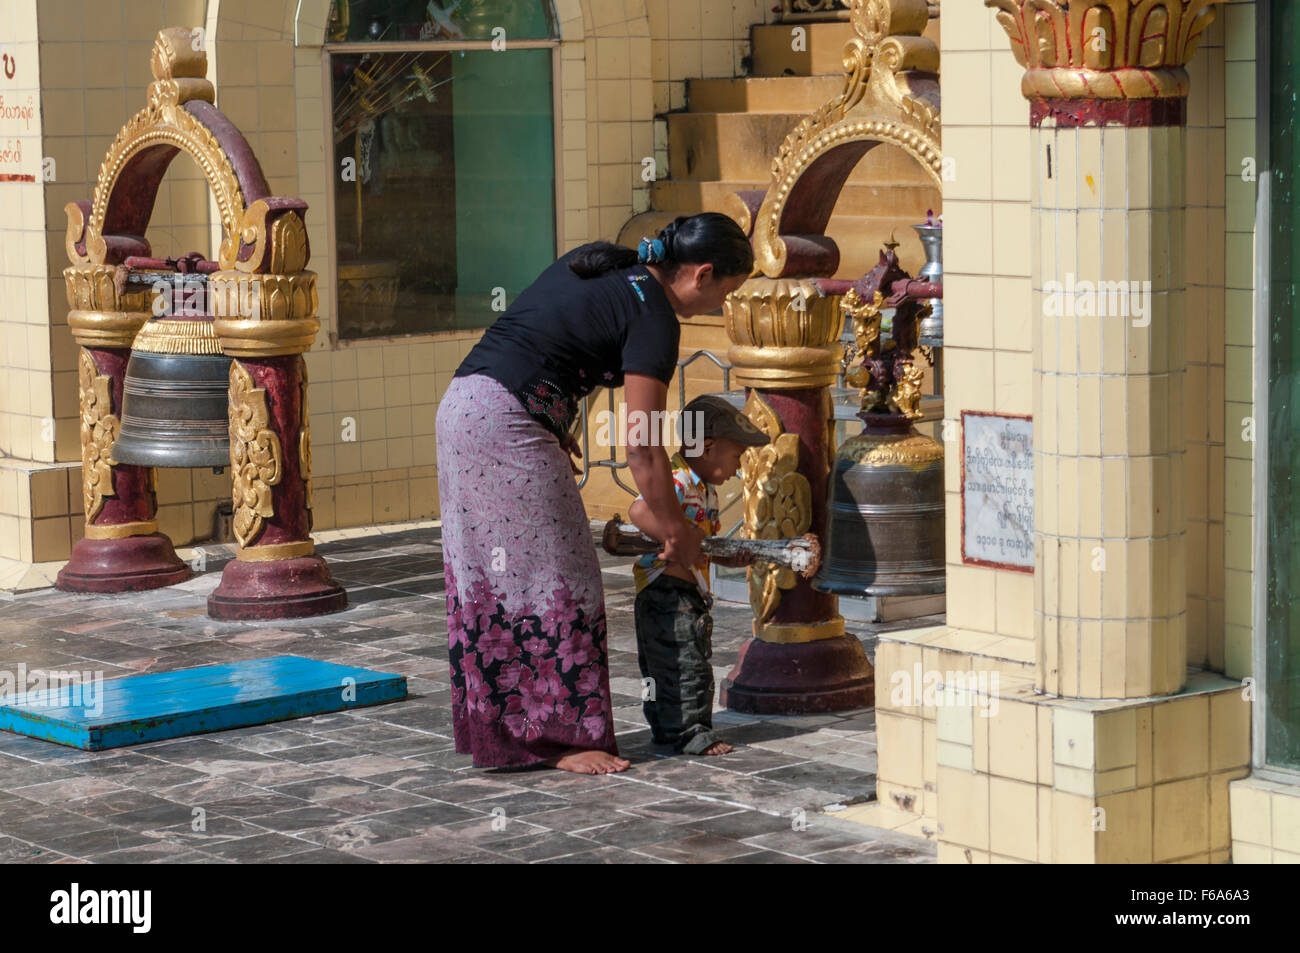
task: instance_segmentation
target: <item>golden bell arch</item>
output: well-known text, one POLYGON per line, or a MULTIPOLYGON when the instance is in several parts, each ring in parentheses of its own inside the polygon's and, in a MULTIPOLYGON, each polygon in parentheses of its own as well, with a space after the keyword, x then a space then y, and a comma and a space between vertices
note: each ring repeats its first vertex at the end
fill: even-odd
POLYGON ((86 533, 58 580, 61 588, 79 591, 123 591, 171 584, 189 575, 164 534, 158 533, 155 460, 140 454, 115 460, 109 439, 122 415, 130 355, 205 355, 231 358, 226 392, 237 559, 223 571, 223 584, 208 598, 209 613, 218 618, 284 618, 331 612, 346 607, 346 595, 313 549, 307 377, 303 355, 318 332, 316 275, 306 269, 311 254, 305 223, 307 204, 297 197, 273 195, 250 145, 233 123, 217 109, 200 30, 176 27, 160 31, 152 49, 147 105, 120 129, 102 162, 92 198, 67 204, 66 250, 72 265, 64 271, 70 309, 68 324, 81 349, 82 446, 86 533), (198 254, 157 260, 146 236, 159 188, 171 162, 182 151, 198 165, 209 185, 223 229, 216 263, 198 254), (204 280, 211 311, 185 315, 185 320, 156 319, 148 280, 166 280, 174 271, 204 280))

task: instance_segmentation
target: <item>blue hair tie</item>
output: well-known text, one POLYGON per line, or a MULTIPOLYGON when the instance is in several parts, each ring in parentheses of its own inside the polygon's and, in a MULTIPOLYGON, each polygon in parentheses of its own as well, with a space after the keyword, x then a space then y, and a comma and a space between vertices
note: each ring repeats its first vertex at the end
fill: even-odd
POLYGON ((638 246, 638 260, 643 263, 654 263, 663 262, 665 255, 665 247, 663 241, 657 238, 655 239, 643 238, 638 246))

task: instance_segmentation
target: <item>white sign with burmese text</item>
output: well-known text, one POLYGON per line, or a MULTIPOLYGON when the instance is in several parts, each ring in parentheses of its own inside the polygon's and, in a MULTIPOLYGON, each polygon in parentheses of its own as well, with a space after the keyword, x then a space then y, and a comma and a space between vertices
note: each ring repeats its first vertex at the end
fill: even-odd
POLYGON ((1034 483, 1032 418, 990 413, 963 412, 962 481, 963 522, 962 531, 962 558, 965 563, 1032 572, 1034 565, 1034 483))

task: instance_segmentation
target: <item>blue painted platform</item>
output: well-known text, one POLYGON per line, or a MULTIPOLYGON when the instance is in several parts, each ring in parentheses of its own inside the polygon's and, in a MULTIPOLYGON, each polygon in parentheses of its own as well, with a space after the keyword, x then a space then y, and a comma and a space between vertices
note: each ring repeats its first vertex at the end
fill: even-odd
POLYGON ((49 689, 0 700, 0 729, 87 750, 99 750, 199 733, 218 731, 396 701, 406 697, 406 677, 294 656, 277 656, 233 663, 103 680, 101 696, 69 694, 67 689, 49 689))

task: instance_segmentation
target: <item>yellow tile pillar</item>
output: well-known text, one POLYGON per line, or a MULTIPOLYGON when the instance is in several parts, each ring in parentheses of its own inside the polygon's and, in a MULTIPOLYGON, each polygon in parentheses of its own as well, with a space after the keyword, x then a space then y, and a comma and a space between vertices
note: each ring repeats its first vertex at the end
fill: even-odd
POLYGON ((1185 0, 1157 6, 1126 0, 1089 5, 1039 0, 986 0, 1010 38, 1013 54, 1026 69, 1020 89, 1030 101, 1036 169, 1032 184, 1034 321, 1033 372, 1035 463, 1035 613, 1039 691, 1072 698, 1137 698, 1178 692, 1186 679, 1186 516, 1183 498, 1184 281, 1184 188, 1187 63, 1214 14, 1213 0, 1185 0))

